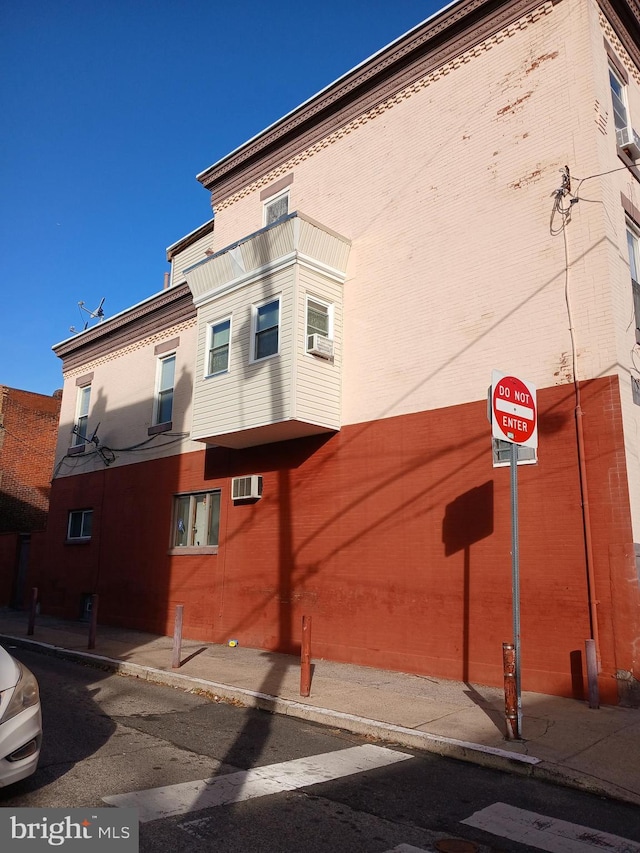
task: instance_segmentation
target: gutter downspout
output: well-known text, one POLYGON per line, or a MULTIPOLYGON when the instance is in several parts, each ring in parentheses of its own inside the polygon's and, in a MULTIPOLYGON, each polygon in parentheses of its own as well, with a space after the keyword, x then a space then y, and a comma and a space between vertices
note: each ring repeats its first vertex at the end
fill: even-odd
POLYGON ((598 601, 595 596, 595 580, 593 550, 585 455, 583 427, 583 411, 581 406, 580 389, 580 383, 576 376, 574 380, 575 387, 576 405, 575 410, 580 483, 582 499, 582 509, 585 545, 585 552, 591 633, 594 640, 598 674, 601 670, 601 660, 599 636, 599 628, 597 610, 598 601))
POLYGON ((577 353, 569 294, 569 267, 568 246, 565 221, 562 231, 564 239, 565 259, 565 297, 567 308, 572 351, 572 367, 575 395, 575 408, 577 447, 582 508, 583 530, 585 549, 586 573, 591 639, 594 641, 598 674, 601 670, 601 661, 598 616, 597 609, 598 601, 595 596, 595 577, 592 535, 584 442, 583 421, 584 415, 581 404, 581 393, 580 382, 577 372, 577 353))

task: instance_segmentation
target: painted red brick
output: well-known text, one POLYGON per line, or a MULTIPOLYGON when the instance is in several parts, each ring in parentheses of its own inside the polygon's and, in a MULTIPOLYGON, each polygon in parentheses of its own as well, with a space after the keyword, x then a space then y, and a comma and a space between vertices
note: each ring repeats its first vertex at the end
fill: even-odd
MULTIPOLYGON (((339 434, 234 451, 219 448, 55 480, 45 554, 34 573, 44 612, 77 618, 82 595, 100 592, 100 621, 171 634, 175 604, 184 604, 184 632, 191 638, 223 643, 233 636, 243 645, 294 653, 299 650, 302 614, 313 615, 313 656, 495 685, 502 684, 501 642, 511 640, 510 470, 492 468, 485 401, 346 427, 339 434), (173 557, 168 554, 173 493, 206 488, 222 488, 221 535, 218 555, 173 557), (95 532, 89 545, 64 545, 68 510, 93 507, 95 532), (261 473, 265 496, 254 504, 234 505, 230 499, 230 476, 261 473)), ((563 385, 539 391, 539 464, 519 467, 523 689, 571 696, 583 691, 582 655, 590 630, 573 386, 563 385)), ((601 695, 604 702, 617 701, 616 670, 637 671, 633 639, 640 634, 638 586, 629 584, 633 551, 620 422, 605 411, 609 405, 620 411, 616 377, 585 383, 582 393, 602 661, 601 695)))

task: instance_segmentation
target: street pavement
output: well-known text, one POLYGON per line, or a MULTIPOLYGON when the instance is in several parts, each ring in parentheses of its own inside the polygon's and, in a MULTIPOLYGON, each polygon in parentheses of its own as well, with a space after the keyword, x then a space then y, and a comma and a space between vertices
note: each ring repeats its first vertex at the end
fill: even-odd
POLYGON ((640 805, 640 709, 606 706, 591 709, 586 702, 527 692, 522 693, 523 723, 520 741, 506 739, 504 692, 498 688, 320 660, 313 660, 310 697, 301 697, 300 659, 292 656, 241 647, 182 640, 179 667, 173 668, 173 638, 99 625, 94 648, 89 650, 89 625, 38 615, 33 635, 27 636, 28 616, 23 612, 0 608, 0 643, 6 647, 18 646, 73 659, 132 676, 279 714, 287 714, 371 737, 382 742, 410 747, 552 782, 640 805))

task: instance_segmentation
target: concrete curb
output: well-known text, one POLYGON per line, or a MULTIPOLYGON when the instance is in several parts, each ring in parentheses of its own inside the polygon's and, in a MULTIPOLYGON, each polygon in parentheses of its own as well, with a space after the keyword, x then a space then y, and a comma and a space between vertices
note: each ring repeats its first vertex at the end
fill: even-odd
POLYGON ((592 776, 528 755, 437 735, 275 696, 179 673, 124 661, 82 651, 77 651, 26 638, 0 634, 0 641, 9 642, 17 646, 123 675, 241 705, 336 727, 349 732, 400 746, 420 750, 506 772, 510 772, 637 805, 638 801, 634 793, 592 776))

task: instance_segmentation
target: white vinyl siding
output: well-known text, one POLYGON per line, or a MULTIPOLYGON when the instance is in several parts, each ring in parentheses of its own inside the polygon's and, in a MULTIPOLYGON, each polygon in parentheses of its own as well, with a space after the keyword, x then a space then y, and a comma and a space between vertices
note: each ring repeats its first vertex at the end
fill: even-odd
POLYGON ((183 271, 207 257, 207 251, 213 251, 213 246, 214 236, 212 227, 211 233, 205 235, 187 247, 173 258, 171 264, 171 272, 170 285, 175 286, 181 284, 186 281, 183 271))
POLYGON ((295 420, 300 426, 300 435, 318 432, 316 428, 333 430, 340 428, 342 305, 342 284, 301 264, 291 264, 279 272, 232 291, 201 307, 199 313, 199 338, 194 395, 192 438, 215 441, 215 437, 295 420), (335 357, 332 361, 311 357, 307 354, 308 296, 317 302, 331 307, 335 357), (233 315, 233 333, 230 344, 230 356, 234 370, 216 377, 214 382, 205 377, 209 327, 224 315, 233 315), (279 356, 252 360, 256 326, 252 313, 257 306, 279 301, 279 356))
POLYGON ((198 341, 193 399, 192 440, 232 447, 252 446, 340 429, 341 340, 334 340, 334 359, 324 359, 307 354, 307 331, 312 324, 315 334, 342 335, 342 289, 350 242, 299 214, 292 214, 287 218, 246 238, 186 272, 198 311, 198 341), (225 317, 233 317, 233 332, 228 353, 234 370, 211 377, 206 374, 210 345, 210 327, 225 317), (316 326, 309 322, 309 304, 317 305, 316 326))
POLYGON ((289 266, 275 274, 234 290, 211 303, 202 306, 199 312, 199 331, 196 363, 192 431, 192 438, 204 438, 212 435, 252 428, 283 420, 290 416, 292 395, 293 331, 293 267, 289 266), (280 297, 279 357, 252 361, 252 306, 280 297), (233 316, 233 333, 231 337, 229 357, 235 369, 216 377, 215 382, 205 379, 205 356, 207 352, 208 326, 222 316, 233 316))
POLYGON ((299 271, 299 288, 302 295, 298 302, 298 362, 296 370, 297 382, 297 407, 298 417, 329 428, 339 428, 341 416, 342 326, 342 285, 307 268, 301 267, 299 271), (308 299, 330 306, 330 336, 334 341, 334 359, 330 361, 307 355, 308 309, 308 299))

